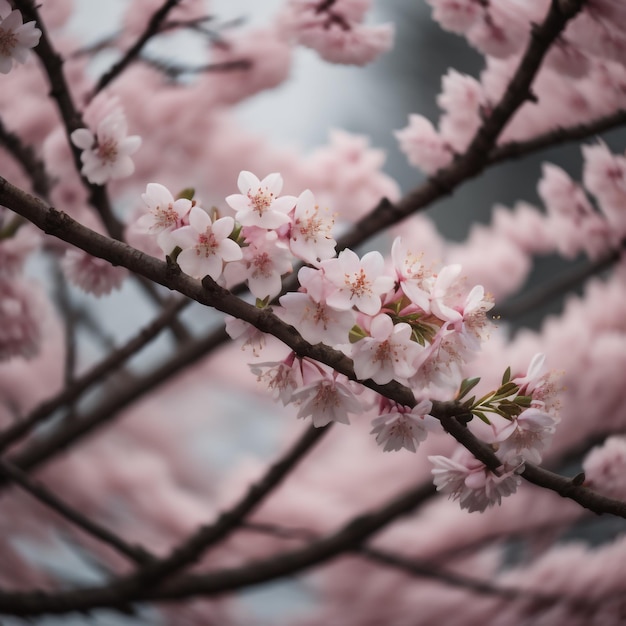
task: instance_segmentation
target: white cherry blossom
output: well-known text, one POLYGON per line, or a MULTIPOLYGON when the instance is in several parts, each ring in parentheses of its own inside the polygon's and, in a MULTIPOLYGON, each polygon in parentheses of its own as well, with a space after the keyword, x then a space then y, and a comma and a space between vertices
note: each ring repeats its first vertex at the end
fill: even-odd
POLYGON ((243 256, 240 246, 234 241, 228 238, 234 229, 234 219, 228 216, 220 218, 213 222, 208 214, 198 206, 193 206, 189 214, 189 225, 177 229, 171 233, 171 240, 182 249, 177 258, 178 264, 185 273, 196 278, 201 278, 208 275, 216 281, 221 276, 224 262, 239 261, 243 256))
POLYGON ((332 238, 331 233, 335 218, 326 211, 321 210, 311 190, 304 190, 298 198, 295 208, 289 243, 291 251, 294 255, 306 262, 314 264, 321 260, 334 258, 336 241, 332 238))
POLYGON ((72 132, 71 139, 75 146, 82 149, 81 158, 83 165, 81 172, 91 183, 101 185, 112 179, 118 179, 130 176, 136 169, 130 156, 138 150, 141 144, 141 139, 138 135, 127 136, 127 123, 125 115, 120 108, 116 108, 99 122, 95 134, 86 128, 80 128, 72 132))
POLYGON ((34 20, 25 24, 20 10, 12 10, 7 0, 0 0, 0 73, 7 74, 12 68, 15 62, 22 63, 26 61, 29 50, 37 45, 41 36, 41 30, 36 28, 34 20))
POLYGON ((521 477, 516 473, 519 467, 503 467, 499 476, 490 471, 485 465, 464 448, 458 448, 450 459, 444 456, 429 456, 428 458, 434 466, 432 470, 434 484, 438 491, 449 495, 453 500, 458 500, 461 507, 471 512, 478 511, 482 512, 488 507, 501 503, 502 498, 514 493, 521 482, 521 477))
POLYGON ((165 231, 170 231, 183 225, 183 221, 191 209, 193 202, 186 198, 175 199, 169 190, 164 186, 158 183, 148 183, 146 190, 141 196, 149 211, 138 218, 135 224, 138 230, 152 234, 157 235, 165 231))
POLYGON ((230 263, 225 267, 224 275, 229 286, 247 281, 249 289, 255 297, 260 299, 277 296, 282 287, 281 276, 292 269, 292 257, 289 251, 280 241, 275 231, 264 231, 260 229, 255 229, 247 232, 245 238, 248 245, 242 249, 243 256, 242 260, 230 263))
POLYGON ((288 214, 295 205, 298 198, 291 196, 278 197, 283 187, 283 179, 279 173, 271 173, 262 180, 249 171, 242 171, 238 178, 238 188, 241 193, 229 195, 225 199, 229 206, 236 211, 235 219, 244 226, 255 226, 267 229, 274 229, 289 223, 291 219, 288 214))
POLYGON ((379 314, 372 320, 370 328, 370 337, 365 337, 354 344, 352 354, 355 374, 360 380, 371 379, 380 384, 385 384, 395 379, 403 383, 416 372, 414 361, 424 348, 411 339, 412 329, 407 323, 394 324, 391 318, 385 314, 379 314))
POLYGON ((317 302, 307 293, 298 292, 296 293, 288 293, 280 298, 281 308, 275 308, 274 313, 285 322, 294 326, 307 342, 314 344, 321 342, 334 347, 340 344, 348 344, 350 331, 356 323, 356 314, 351 310, 342 311, 334 309, 323 302, 317 302))
POLYGON ((415 453, 420 443, 426 439, 428 432, 440 428, 440 422, 429 413, 432 409, 432 402, 426 399, 422 400, 414 407, 403 406, 382 397, 381 404, 382 413, 372 421, 372 429, 371 434, 375 434, 377 443, 382 446, 384 452, 399 450, 403 448, 415 453))
POLYGON ((326 301, 331 306, 341 310, 346 310, 355 307, 362 312, 369 315, 376 315, 381 309, 381 297, 393 288, 394 281, 392 277, 384 275, 384 260, 381 254, 376 251, 367 252, 360 260, 357 254, 349 249, 341 251, 337 258, 323 261, 321 265, 327 280, 335 286, 335 291, 328 296, 326 301))
POLYGON ((325 370, 320 370, 324 372, 323 376, 317 380, 306 385, 292 394, 292 402, 298 402, 300 407, 297 417, 302 418, 311 416, 314 427, 325 426, 332 421, 349 424, 348 413, 360 413, 364 408, 354 392, 355 385, 344 376, 334 371, 330 373, 325 370))

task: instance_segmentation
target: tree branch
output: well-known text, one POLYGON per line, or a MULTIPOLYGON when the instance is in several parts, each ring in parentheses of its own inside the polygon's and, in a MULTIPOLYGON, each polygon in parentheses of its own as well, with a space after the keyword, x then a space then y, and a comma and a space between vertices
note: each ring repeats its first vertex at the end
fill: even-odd
POLYGON ((90 519, 59 498, 43 485, 30 479, 24 472, 6 460, 0 459, 0 472, 38 500, 88 534, 100 540, 136 564, 147 564, 155 558, 141 547, 132 546, 104 527, 90 519))
POLYGON ((83 392, 115 370, 125 361, 144 347, 175 319, 179 312, 183 310, 191 301, 185 298, 170 299, 169 304, 157 318, 121 347, 108 354, 105 358, 79 377, 70 385, 65 387, 57 396, 45 401, 35 408, 29 415, 13 424, 0 434, 0 454, 4 451, 7 447, 26 435, 61 407, 69 404, 77 400, 83 392))
POLYGON ((145 29, 133 45, 129 48, 121 59, 117 62, 104 74, 100 78, 91 95, 90 99, 109 85, 114 80, 118 77, 131 62, 136 59, 143 48, 151 38, 158 34, 160 28, 169 13, 181 0, 166 0, 163 4, 151 17, 145 29))

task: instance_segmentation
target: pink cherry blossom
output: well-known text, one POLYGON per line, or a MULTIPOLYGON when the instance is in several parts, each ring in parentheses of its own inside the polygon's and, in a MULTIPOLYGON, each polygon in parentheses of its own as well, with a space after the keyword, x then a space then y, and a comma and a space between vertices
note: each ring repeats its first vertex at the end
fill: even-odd
POLYGON ((101 185, 112 179, 118 179, 130 176, 135 171, 135 165, 130 157, 138 150, 141 144, 141 139, 138 135, 127 136, 127 124, 126 117, 121 108, 117 108, 98 123, 95 134, 86 128, 80 128, 72 132, 71 139, 75 146, 82 149, 81 158, 83 165, 81 172, 91 183, 101 185))
POLYGON ((257 376, 257 381, 262 382, 267 386, 275 399, 281 401, 284 407, 290 402, 294 392, 303 385, 302 364, 302 360, 296 357, 295 353, 291 352, 286 358, 280 361, 265 362, 250 364, 249 366, 252 373, 257 376))
POLYGON ((290 234, 289 245, 293 254, 306 262, 314 264, 318 261, 335 257, 335 247, 336 243, 331 234, 334 218, 325 211, 321 210, 311 190, 305 190, 299 196, 296 204, 290 234))
POLYGON ((69 281, 84 291, 98 297, 108 294, 115 289, 119 289, 128 272, 123 268, 113 266, 106 260, 94 257, 79 249, 68 249, 61 262, 62 269, 69 281))
POLYGON ((432 409, 432 402, 426 399, 422 400, 413 408, 402 406, 381 396, 380 415, 372 421, 372 429, 371 434, 375 434, 377 443, 382 446, 385 452, 404 448, 412 452, 416 452, 417 448, 426 438, 429 431, 440 429, 440 422, 429 413, 432 409))
POLYGON ((367 252, 360 260, 357 254, 349 249, 341 251, 337 258, 323 261, 322 266, 326 279, 335 286, 335 291, 326 297, 327 304, 340 310, 346 310, 355 307, 359 310, 369 315, 376 315, 381 307, 381 297, 393 287, 393 278, 384 275, 384 260, 381 254, 376 251, 367 252))
POLYGON ((330 62, 344 64, 364 65, 374 60, 383 53, 389 50, 393 44, 394 29, 392 24, 369 26, 362 23, 369 3, 344 0, 330 3, 317 3, 306 0, 291 0, 281 18, 282 27, 295 38, 298 43, 316 50, 321 57, 330 62))
POLYGON ((290 222, 289 213, 296 203, 296 198, 292 196, 279 197, 284 182, 280 174, 273 173, 260 180, 253 174, 247 171, 243 171, 239 174, 238 187, 241 193, 227 196, 226 201, 236 212, 235 219, 244 226, 255 226, 268 229, 274 229, 290 222))
POLYGON ((409 125, 403 129, 394 132, 401 149, 405 154, 411 164, 428 174, 432 174, 446 166, 452 161, 453 151, 451 147, 447 142, 435 129, 429 119, 417 114, 410 114, 409 119, 409 125))
POLYGON ((427 0, 427 3, 431 5, 433 18, 436 21, 446 30, 459 34, 465 34, 485 12, 485 8, 477 0, 427 0))
POLYGON ((499 444, 497 453, 499 458, 506 462, 511 462, 518 457, 526 461, 536 464, 541 461, 543 451, 548 447, 559 420, 554 416, 540 409, 531 407, 512 419, 498 431, 495 440, 499 444))
POLYGON ((434 466, 432 470, 434 484, 439 492, 446 494, 451 498, 459 501, 460 506, 470 512, 483 512, 489 507, 501 503, 502 498, 514 493, 521 482, 521 478, 516 472, 518 467, 504 468, 498 477, 493 473, 480 461, 464 448, 457 448, 451 459, 444 456, 429 456, 428 458, 434 466))
POLYGON ((42 304, 43 295, 29 283, 14 277, 8 278, 0 276, 0 362, 16 357, 21 357, 29 359, 37 355, 42 339, 42 326, 43 322, 41 310, 47 310, 42 304))
POLYGON ((243 256, 240 246, 234 241, 228 238, 234 229, 234 219, 228 216, 217 219, 213 222, 208 214, 196 204, 191 209, 189 216, 189 225, 174 230, 171 234, 171 240, 182 249, 177 258, 177 262, 183 271, 194 278, 201 278, 207 275, 217 281, 221 275, 224 263, 241 260, 243 256))
POLYGON ((288 293, 280 297, 281 307, 274 308, 274 313, 285 322, 294 326, 306 341, 313 344, 321 342, 334 347, 349 343, 349 334, 356 322, 356 313, 351 310, 338 310, 327 305, 325 301, 319 302, 312 298, 309 293, 296 292, 298 293, 288 293))
POLYGON ((585 484, 600 493, 606 496, 623 500, 626 500, 626 486, 624 482, 624 476, 626 472, 626 436, 616 435, 606 439, 602 445, 594 447, 587 455, 583 462, 583 469, 586 477, 585 484))
POLYGON ((385 314, 380 314, 373 318, 370 327, 370 337, 365 337, 353 345, 352 352, 355 374, 359 380, 371 379, 380 384, 385 384, 395 379, 403 383, 416 372, 414 362, 419 354, 424 348, 416 342, 411 339, 413 329, 406 323, 394 324, 391 318, 385 314))
MULTIPOLYGON (((21 270, 27 257, 40 246, 42 239, 40 233, 28 225, 23 225, 19 229, 13 236, 5 238, 0 238, 0 275, 15 275, 21 270)), ((0 218, 0 225, 2 221, 0 218)))
POLYGON ((298 418, 312 417, 312 422, 315 427, 325 426, 332 421, 349 424, 348 413, 358 414, 363 410, 363 406, 356 394, 357 386, 344 376, 333 371, 329 373, 328 368, 320 367, 322 375, 319 379, 308 384, 293 393, 291 401, 299 404, 298 418))
POLYGON ((422 260, 422 255, 417 255, 410 251, 401 238, 397 237, 392 244, 391 255, 400 288, 409 300, 427 314, 430 314, 430 293, 434 279, 432 272, 424 267, 422 260))
POLYGON ((145 194, 144 192, 141 197, 149 211, 136 220, 137 230, 155 235, 181 227, 192 206, 192 202, 186 198, 175 199, 169 190, 164 186, 158 183, 148 183, 145 194))
POLYGON ((12 10, 10 4, 5 0, 1 0, 0 5, 0 73, 8 74, 14 63, 25 63, 29 50, 38 44, 42 31, 36 27, 34 21, 23 23, 23 18, 20 10, 12 10))
POLYGON ((248 245, 242 248, 242 259, 227 264, 224 270, 224 275, 228 285, 231 286, 246 281, 250 290, 255 297, 261 299, 278 295, 282 288, 281 276, 292 270, 292 257, 289 251, 279 239, 276 231, 264 231, 260 229, 251 229, 246 232, 245 238, 248 245))

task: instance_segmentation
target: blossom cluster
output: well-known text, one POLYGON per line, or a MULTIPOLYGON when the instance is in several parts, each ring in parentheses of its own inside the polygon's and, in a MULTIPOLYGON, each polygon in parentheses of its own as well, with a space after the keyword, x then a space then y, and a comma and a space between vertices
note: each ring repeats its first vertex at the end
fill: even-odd
MULTIPOLYGON (((496 474, 464 448, 458 448, 451 458, 440 456, 430 456, 435 484, 438 490, 459 500, 461 507, 473 511, 484 511, 486 507, 500 502, 502 498, 515 492, 521 481, 519 474, 523 470, 525 462, 540 463, 543 452, 549 444, 558 423, 558 375, 554 372, 545 372, 545 354, 537 354, 532 360, 526 374, 510 379, 510 369, 505 374, 500 387, 477 400, 473 397, 465 402, 469 412, 489 427, 478 431, 489 444, 502 464, 496 474)), ((478 383, 479 378, 462 383, 459 400, 478 383)))
POLYGON ((393 43, 394 30, 391 24, 372 26, 363 23, 366 14, 371 7, 371 0, 337 0, 332 2, 317 0, 290 0, 279 19, 282 29, 293 37, 300 44, 313 49, 324 59, 330 62, 344 64, 364 65, 374 60, 381 54, 389 50, 393 43))
MULTIPOLYGON (((466 290, 460 264, 445 266, 435 273, 400 237, 393 242, 389 264, 379 251, 369 251, 361 257, 348 248, 337 254, 331 232, 334 216, 321 209, 309 189, 297 196, 281 195, 283 180, 277 172, 260 179, 250 172, 242 171, 238 180, 239 193, 224 198, 235 216, 211 217, 196 201, 184 196, 175 199, 168 189, 157 183, 149 184, 143 198, 148 211, 136 221, 136 228, 153 235, 162 251, 176 261, 184 272, 198 279, 207 276, 228 287, 245 282, 261 307, 281 293, 283 276, 293 270, 294 259, 307 263, 298 272, 299 291, 283 294, 272 310, 281 320, 294 326, 307 342, 328 344, 352 358, 356 378, 383 385, 393 380, 412 388, 420 399, 413 408, 378 397, 379 413, 373 422, 373 434, 385 450, 414 449, 436 423, 430 414, 432 405, 429 394, 453 396, 461 383, 464 364, 477 352, 488 331, 487 313, 494 304, 481 286, 466 290)), ((253 369, 259 379, 264 380, 284 404, 295 403, 299 408, 298 417, 310 417, 317 427, 333 421, 349 423, 348 414, 360 413, 373 402, 363 395, 364 388, 327 367, 290 353, 282 361, 254 364, 253 369)), ((226 328, 232 336, 261 346, 261 333, 242 322, 229 322, 226 328)))
MULTIPOLYGON (((486 3, 479 0, 427 0, 433 9, 433 16, 445 29, 462 35, 486 57, 486 67, 477 79, 451 69, 442 79, 442 89, 436 101, 443 112, 436 125, 421 114, 410 114, 408 125, 395 133, 399 144, 411 164, 429 174, 451 163, 454 155, 466 149, 484 119, 488 118, 493 107, 500 99, 517 67, 529 39, 532 25, 542 21, 552 4, 546 0, 528 3, 507 0, 486 3)), ((582 11, 572 20, 548 55, 533 85, 533 93, 540 106, 530 103, 523 105, 499 138, 500 143, 519 140, 564 126, 582 123, 608 114, 625 106, 623 85, 626 78, 625 56, 626 42, 623 26, 626 16, 622 3, 597 1, 585 3, 582 11)))
POLYGON ((23 23, 23 17, 20 11, 12 8, 7 0, 0 0, 0 73, 7 74, 12 68, 15 63, 24 63, 27 58, 28 51, 37 45, 41 36, 41 30, 35 27, 35 22, 23 23))

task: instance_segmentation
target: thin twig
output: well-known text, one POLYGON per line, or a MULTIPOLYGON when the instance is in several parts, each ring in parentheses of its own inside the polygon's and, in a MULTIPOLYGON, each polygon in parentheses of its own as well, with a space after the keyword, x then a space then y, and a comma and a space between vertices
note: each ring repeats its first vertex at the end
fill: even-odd
POLYGON ((94 384, 103 380, 106 376, 115 371, 124 362, 144 347, 162 331, 191 301, 185 298, 172 298, 169 304, 157 318, 119 348, 111 353, 85 373, 74 380, 73 384, 65 387, 59 394, 36 407, 29 415, 15 423, 0 434, 0 453, 30 432, 58 409, 74 402, 88 389, 94 384))
POLYGON ((127 51, 120 60, 113 65, 106 73, 102 75, 93 91, 90 99, 106 87, 121 74, 128 65, 138 57, 141 51, 151 38, 158 34, 161 26, 169 13, 181 0, 166 0, 163 4, 152 16, 143 32, 136 41, 127 51))
POLYGON ((42 484, 31 479, 21 470, 5 459, 0 459, 0 472, 48 507, 88 534, 98 539, 112 548, 135 564, 145 565, 153 561, 155 557, 149 553, 144 548, 130 545, 118 536, 86 516, 64 501, 42 484))

